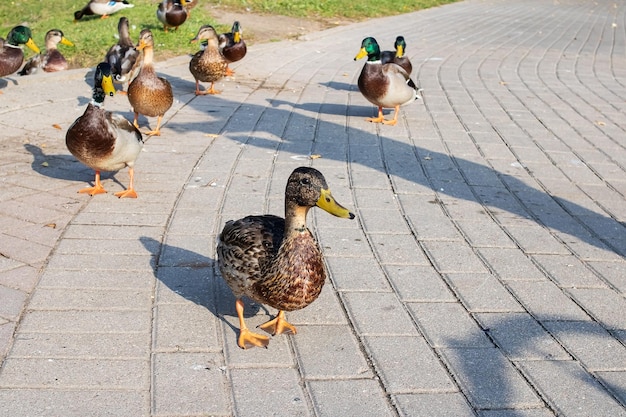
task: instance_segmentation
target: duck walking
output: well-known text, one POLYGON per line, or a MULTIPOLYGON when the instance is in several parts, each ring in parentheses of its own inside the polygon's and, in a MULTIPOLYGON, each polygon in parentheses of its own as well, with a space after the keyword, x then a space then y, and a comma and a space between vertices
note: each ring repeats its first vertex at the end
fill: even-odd
MULTIPOLYGON (((247 47, 243 37, 243 31, 239 22, 235 21, 233 24, 230 32, 221 34, 219 37, 219 48, 222 54, 228 63, 236 62, 244 58, 247 52, 247 47)), ((234 71, 228 67, 226 74, 228 76, 234 75, 234 71)))
POLYGON ((409 74, 400 66, 392 62, 383 64, 381 60, 381 53, 377 41, 372 37, 368 37, 362 40, 361 48, 354 60, 367 56, 367 60, 358 79, 358 86, 360 91, 367 100, 378 107, 378 117, 365 119, 370 122, 396 125, 400 106, 408 104, 420 98, 418 88, 410 78, 409 74), (394 117, 391 121, 383 118, 383 108, 395 108, 394 117))
POLYGON ((28 75, 36 73, 39 69, 43 69, 46 72, 54 72, 67 70, 68 66, 68 62, 58 49, 58 43, 68 46, 75 46, 72 42, 66 38, 61 30, 57 29, 52 29, 47 32, 45 38, 46 50, 45 54, 39 54, 34 56, 27 61, 23 68, 19 73, 21 75, 28 75))
POLYGON ((189 42, 194 42, 203 40, 207 40, 207 44, 206 48, 195 53, 192 57, 189 64, 189 69, 196 81, 195 95, 216 94, 221 93, 214 88, 214 83, 225 77, 228 63, 219 50, 218 36, 213 27, 209 25, 204 25, 199 30, 196 36, 189 42), (201 92, 199 82, 210 82, 212 86, 207 90, 201 92))
POLYGON ((136 198, 137 194, 134 188, 134 164, 143 146, 142 136, 138 129, 122 116, 105 110, 103 106, 106 95, 114 96, 115 91, 112 79, 111 66, 107 63, 100 63, 95 70, 92 100, 88 105, 84 113, 71 125, 66 134, 66 145, 69 151, 82 163, 95 170, 95 181, 94 186, 79 190, 78 193, 86 193, 92 196, 98 194, 106 192, 100 181, 100 171, 116 171, 125 167, 129 168, 130 183, 127 189, 113 194, 120 198, 136 198))
POLYGON ((129 85, 127 95, 134 112, 134 119, 133 124, 138 128, 138 115, 140 114, 151 117, 158 117, 156 129, 144 132, 148 136, 160 136, 160 127, 162 119, 166 111, 170 109, 173 103, 173 92, 170 83, 164 78, 157 76, 153 65, 154 43, 152 32, 148 29, 143 29, 140 33, 140 37, 137 49, 143 52, 143 62, 139 73, 129 85))
POLYGON ((235 221, 228 221, 220 234, 217 248, 218 264, 222 276, 236 297, 236 309, 240 325, 240 334, 238 338, 238 346, 244 349, 255 347, 266 347, 270 341, 267 336, 251 332, 245 324, 242 296, 246 296, 259 303, 267 304, 279 310, 275 318, 259 327, 273 335, 284 333, 296 334, 296 328, 285 319, 285 312, 304 308, 314 301, 319 295, 325 282, 326 274, 322 253, 314 237, 306 225, 306 217, 310 208, 317 206, 338 217, 353 219, 355 215, 335 201, 323 176, 318 170, 308 167, 299 167, 292 172, 287 182, 285 193, 285 218, 272 215, 248 216, 235 221))
POLYGON ((32 32, 28 27, 20 25, 11 29, 6 39, 7 40, 0 38, 0 78, 14 73, 18 71, 22 65, 24 60, 24 54, 21 45, 25 45, 39 55, 40 50, 32 39, 32 32))
POLYGON ((121 10, 134 7, 134 5, 129 3, 127 0, 90 0, 82 9, 77 11, 74 13, 75 21, 80 20, 83 16, 100 15, 102 19, 107 18, 112 14, 121 10))

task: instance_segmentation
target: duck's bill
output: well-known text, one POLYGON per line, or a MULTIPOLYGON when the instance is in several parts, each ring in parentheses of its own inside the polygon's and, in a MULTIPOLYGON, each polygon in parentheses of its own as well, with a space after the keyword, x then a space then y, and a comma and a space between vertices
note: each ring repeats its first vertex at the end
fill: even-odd
POLYGON ((71 41, 64 37, 63 37, 60 42, 64 45, 73 47, 75 45, 71 41))
POLYGON ((355 61, 360 59, 366 56, 367 56, 367 52, 365 48, 361 48, 359 52, 355 57, 354 59, 355 61))
POLYGON ((112 75, 103 76, 102 87, 105 93, 106 94, 110 96, 114 96, 116 91, 113 82, 112 75))
POLYGON ((36 53, 40 53, 40 49, 38 47, 32 39, 30 39, 26 42, 26 46, 36 53))
POLYGON ((321 194, 316 204, 317 206, 331 214, 338 217, 345 218, 354 219, 355 215, 335 201, 329 189, 322 189, 321 194))

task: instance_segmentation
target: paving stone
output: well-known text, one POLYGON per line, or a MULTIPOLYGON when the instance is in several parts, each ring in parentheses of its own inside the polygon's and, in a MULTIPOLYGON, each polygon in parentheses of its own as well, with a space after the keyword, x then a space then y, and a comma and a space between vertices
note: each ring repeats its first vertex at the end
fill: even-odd
POLYGON ((479 409, 540 407, 544 404, 532 388, 498 349, 492 348, 446 348, 441 350, 455 378, 459 383, 464 393, 475 408, 479 409))
POLYGON ((428 392, 435 392, 456 391, 456 386, 441 363, 437 356, 422 337, 380 336, 366 336, 365 343, 375 368, 380 375, 387 392, 393 394, 428 392))
POLYGON ((177 416, 216 415, 229 415, 230 411, 228 397, 225 390, 226 374, 226 369, 222 362, 220 355, 211 353, 156 353, 154 360, 154 396, 155 400, 153 415, 177 416))
POLYGON ((440 273, 478 273, 487 272, 486 268, 469 246, 464 242, 446 242, 428 241, 424 243, 427 253, 432 257, 434 264, 440 273))
POLYGON ((309 381, 308 386, 310 390, 316 415, 323 416, 354 415, 374 415, 382 417, 394 415, 380 386, 376 381, 369 379, 359 379, 355 380, 331 380, 309 381))
POLYGON ((474 412, 463 395, 459 393, 419 393, 417 394, 401 394, 393 396, 402 417, 419 417, 423 416, 440 417, 472 416, 474 412))
POLYGON ((382 264, 402 264, 425 265, 429 263, 423 251, 415 240, 413 236, 409 234, 370 234, 369 236, 372 241, 372 245, 382 264))
POLYGON ((594 415, 626 416, 626 410, 611 397, 602 387, 597 380, 587 373, 578 363, 571 361, 528 361, 519 364, 521 370, 535 387, 542 392, 548 403, 558 413, 572 417, 594 415))
POLYGON ((541 321, 548 320, 589 320, 589 318, 583 309, 559 289, 556 285, 549 281, 509 281, 507 284, 515 296, 526 309, 530 313, 541 321))
POLYGON ((512 296, 503 284, 490 274, 447 274, 445 275, 453 290, 469 311, 474 312, 491 312, 504 311, 508 312, 517 311, 523 311, 522 307, 512 296))
POLYGON ((524 254, 514 249, 502 248, 480 248, 479 252, 500 279, 505 280, 542 280, 546 278, 540 271, 524 254))
POLYGON ((626 299, 620 294, 610 289, 597 289, 593 288, 585 289, 573 289, 568 289, 568 293, 572 295, 575 300, 582 306, 605 327, 611 329, 622 329, 626 328, 626 317, 619 313, 626 307, 626 299))
POLYGON ((403 302, 411 301, 420 302, 454 302, 456 299, 448 287, 445 281, 431 266, 411 265, 399 265, 387 264, 384 268, 394 289, 399 295, 403 302))
POLYGON ((348 313, 357 332, 362 335, 417 335, 417 330, 413 326, 409 317, 404 307, 392 293, 376 293, 346 292, 341 295, 345 301, 348 313))

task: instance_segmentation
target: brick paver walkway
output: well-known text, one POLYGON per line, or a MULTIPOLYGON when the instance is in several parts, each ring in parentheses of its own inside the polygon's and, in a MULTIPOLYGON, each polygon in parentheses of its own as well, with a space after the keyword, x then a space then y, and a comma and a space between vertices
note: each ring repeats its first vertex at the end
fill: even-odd
MULTIPOLYGON (((221 82, 219 97, 195 97, 187 56, 159 63, 156 69, 173 83, 176 99, 162 129, 162 136, 149 139, 135 169, 138 200, 119 200, 111 194, 127 185, 127 170, 104 176, 109 194, 92 197, 76 194, 94 174, 74 159, 64 146, 65 130, 90 101, 92 74, 89 70, 0 79, 0 233, 0 416, 14 416, 478 416, 483 417, 626 416, 626 138, 626 4, 618 1, 470 0, 438 8, 331 29, 293 41, 252 46, 245 60, 234 66, 236 76, 221 82), (234 300, 215 266, 215 238, 226 220, 254 213, 282 213, 284 183, 293 167, 310 164, 324 173, 336 198, 358 215, 355 221, 342 220, 315 209, 309 218, 326 256, 330 278, 319 300, 306 309, 287 315, 300 331, 296 336, 274 336, 268 349, 238 350, 234 300), (363 61, 353 62, 363 37, 374 36, 388 50, 399 33, 405 37, 424 100, 404 107, 397 127, 370 125, 362 119, 376 112, 355 87, 363 61)), ((276 311, 248 305, 249 325, 260 324, 276 311)), ((126 96, 107 99, 106 107, 132 118, 126 96)))

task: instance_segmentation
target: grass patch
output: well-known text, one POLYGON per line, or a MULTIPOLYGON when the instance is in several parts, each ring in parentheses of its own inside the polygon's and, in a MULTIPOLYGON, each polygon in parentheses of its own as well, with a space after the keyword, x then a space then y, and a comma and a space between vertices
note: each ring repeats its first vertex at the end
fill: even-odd
MULTIPOLYGON (((74 48, 60 45, 59 49, 69 62, 70 68, 91 67, 102 61, 109 47, 117 42, 117 24, 120 17, 125 16, 130 20, 130 37, 136 41, 142 28, 151 28, 155 39, 155 57, 157 61, 197 51, 197 45, 188 43, 202 24, 215 25, 217 32, 229 31, 232 22, 217 23, 210 15, 211 7, 224 7, 232 11, 245 10, 257 13, 285 15, 295 17, 322 18, 343 18, 356 20, 410 12, 451 2, 456 0, 316 0, 217 0, 219 1, 198 0, 199 5, 192 10, 190 18, 176 31, 165 32, 156 17, 157 0, 130 0, 135 6, 117 13, 106 19, 102 19, 98 16, 88 16, 75 23, 73 13, 84 6, 87 0, 0 0, 0 14, 3 18, 0 27, 0 36, 5 38, 12 27, 21 24, 31 27, 33 38, 42 51, 45 47, 45 33, 53 28, 62 30, 66 38, 74 43, 74 48)), ((28 59, 34 53, 25 47, 25 54, 28 59)))

